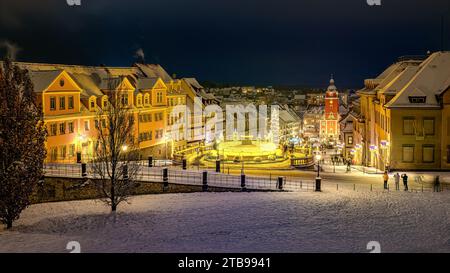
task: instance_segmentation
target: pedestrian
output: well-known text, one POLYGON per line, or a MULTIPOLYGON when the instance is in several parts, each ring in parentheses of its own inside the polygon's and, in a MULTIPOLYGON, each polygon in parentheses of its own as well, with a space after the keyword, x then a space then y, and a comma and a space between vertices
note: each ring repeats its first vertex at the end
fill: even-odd
POLYGON ((394 175, 395 185, 395 187, 398 192, 400 189, 399 187, 400 177, 400 176, 398 172, 394 175))
POLYGON ((350 172, 351 170, 351 161, 349 158, 347 161, 347 172, 350 172))
POLYGON ((404 188, 405 191, 408 191, 408 177, 406 173, 402 174, 401 176, 403 180, 404 188))
POLYGON ((434 185, 434 192, 440 192, 440 178, 438 174, 435 178, 434 185))
POLYGON ((384 189, 388 189, 388 181, 389 177, 387 171, 385 171, 383 175, 384 185, 384 189))

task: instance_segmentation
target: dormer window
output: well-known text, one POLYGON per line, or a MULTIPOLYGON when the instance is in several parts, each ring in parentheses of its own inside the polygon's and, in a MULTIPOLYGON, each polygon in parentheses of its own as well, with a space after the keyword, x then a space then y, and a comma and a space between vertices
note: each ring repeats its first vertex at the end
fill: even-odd
POLYGON ((102 107, 103 109, 107 107, 108 98, 105 96, 102 98, 102 107))
POLYGON ((128 106, 128 94, 122 94, 121 97, 121 104, 124 106, 128 106))
POLYGON ((89 100, 89 109, 90 111, 94 111, 96 107, 96 99, 95 97, 91 97, 89 100))
POLYGON ((409 97, 409 102, 411 103, 418 104, 422 103, 426 103, 426 96, 409 96, 408 99, 409 97))
POLYGON ((136 103, 138 107, 142 107, 142 96, 140 93, 137 97, 137 102, 136 103))

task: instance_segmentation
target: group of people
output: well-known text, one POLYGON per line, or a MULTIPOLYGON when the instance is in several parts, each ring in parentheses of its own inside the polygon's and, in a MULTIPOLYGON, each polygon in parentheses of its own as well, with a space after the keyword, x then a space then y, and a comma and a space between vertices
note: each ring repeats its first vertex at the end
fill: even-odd
MULTIPOLYGON (((400 190, 400 178, 402 178, 404 189, 404 191, 408 191, 408 177, 406 173, 405 173, 401 175, 397 172, 397 173, 393 175, 395 183, 395 187, 397 191, 400 190)), ((435 178, 433 187, 433 191, 438 192, 440 191, 440 179, 438 174, 435 178)), ((388 189, 388 186, 389 176, 386 170, 383 175, 384 187, 384 189, 388 189)))

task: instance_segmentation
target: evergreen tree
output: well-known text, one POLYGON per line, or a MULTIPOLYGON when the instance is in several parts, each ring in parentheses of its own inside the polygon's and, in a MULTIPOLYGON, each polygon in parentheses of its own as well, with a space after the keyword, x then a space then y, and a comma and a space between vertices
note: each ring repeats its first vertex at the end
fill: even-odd
POLYGON ((20 214, 30 203, 30 198, 35 186, 43 173, 43 162, 46 156, 45 142, 47 133, 44 125, 42 109, 37 103, 33 89, 33 85, 27 71, 13 64, 10 60, 6 59, 0 66, 0 220, 8 229, 12 227, 13 222, 19 218, 20 214))

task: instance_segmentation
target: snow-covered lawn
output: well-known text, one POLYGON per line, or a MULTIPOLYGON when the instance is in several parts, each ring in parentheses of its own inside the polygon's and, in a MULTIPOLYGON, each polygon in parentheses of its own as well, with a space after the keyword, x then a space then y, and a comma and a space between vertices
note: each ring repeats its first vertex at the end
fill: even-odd
POLYGON ((108 208, 98 201, 76 201, 33 205, 24 212, 12 231, 0 230, 0 252, 68 252, 65 248, 68 241, 80 241, 82 252, 368 252, 365 247, 369 241, 380 241, 382 252, 450 252, 450 193, 428 193, 331 191, 322 193, 307 192, 285 193, 205 193, 151 195, 134 197, 131 204, 121 205, 115 217, 109 214, 108 208))

